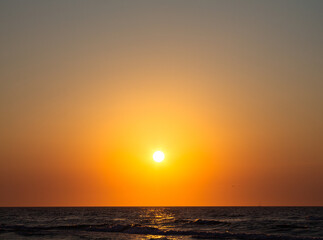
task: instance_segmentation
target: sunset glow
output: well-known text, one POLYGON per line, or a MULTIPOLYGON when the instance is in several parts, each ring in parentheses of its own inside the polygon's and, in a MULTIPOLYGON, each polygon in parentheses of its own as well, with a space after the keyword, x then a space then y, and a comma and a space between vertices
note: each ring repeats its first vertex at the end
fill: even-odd
POLYGON ((323 190, 323 140, 322 5, 320 1, 307 1, 297 4, 292 1, 47 1, 13 1, 0 1, 1 22, 0 89, 0 206, 196 206, 323 205, 323 190))

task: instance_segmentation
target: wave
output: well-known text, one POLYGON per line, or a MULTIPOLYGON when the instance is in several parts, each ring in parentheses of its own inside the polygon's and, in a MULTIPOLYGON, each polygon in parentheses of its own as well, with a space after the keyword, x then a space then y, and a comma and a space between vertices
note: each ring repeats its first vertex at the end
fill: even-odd
POLYGON ((278 224, 273 226, 272 227, 272 228, 279 229, 294 229, 298 228, 305 229, 308 227, 306 226, 299 225, 293 224, 278 224))
POLYGON ((211 225, 209 226, 215 225, 219 225, 230 224, 230 222, 216 220, 202 219, 177 219, 179 220, 175 220, 174 223, 184 225, 190 225, 188 226, 197 225, 211 225))
POLYGON ((312 221, 323 221, 323 216, 307 216, 306 219, 312 221))
MULTIPOLYGON (((109 232, 131 234, 151 235, 170 236, 190 236, 196 239, 228 239, 251 240, 323 240, 323 238, 311 237, 302 237, 279 235, 258 234, 246 233, 215 232, 214 231, 176 230, 169 230, 159 229, 156 227, 144 226, 136 224, 116 224, 112 225, 104 224, 98 224, 94 225, 72 225, 50 226, 34 226, 34 227, 19 225, 0 225, 0 234, 6 232, 13 232, 17 234, 25 236, 42 235, 50 235, 54 234, 53 230, 59 231, 77 231, 77 230, 93 232, 109 232)), ((203 221, 201 219, 200 223, 203 221)))
POLYGON ((191 223, 194 223, 192 224, 203 225, 212 225, 225 224, 226 222, 215 220, 209 220, 197 219, 191 223))

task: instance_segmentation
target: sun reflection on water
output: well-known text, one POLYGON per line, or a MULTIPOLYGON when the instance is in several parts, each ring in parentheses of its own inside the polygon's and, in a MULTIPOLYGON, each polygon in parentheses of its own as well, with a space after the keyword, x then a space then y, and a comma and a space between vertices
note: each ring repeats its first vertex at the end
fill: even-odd
POLYGON ((142 213, 140 215, 141 220, 147 225, 151 227, 155 227, 159 229, 169 229, 174 227, 173 223, 175 219, 174 213, 173 213, 167 210, 169 209, 163 208, 144 208, 146 209, 142 209, 142 213))

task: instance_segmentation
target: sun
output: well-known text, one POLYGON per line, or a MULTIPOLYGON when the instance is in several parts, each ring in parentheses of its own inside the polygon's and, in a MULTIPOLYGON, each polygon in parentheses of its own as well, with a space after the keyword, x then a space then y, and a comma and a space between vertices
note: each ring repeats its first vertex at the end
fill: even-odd
POLYGON ((155 162, 162 162, 163 161, 165 156, 163 152, 161 151, 157 151, 153 154, 153 158, 155 162))

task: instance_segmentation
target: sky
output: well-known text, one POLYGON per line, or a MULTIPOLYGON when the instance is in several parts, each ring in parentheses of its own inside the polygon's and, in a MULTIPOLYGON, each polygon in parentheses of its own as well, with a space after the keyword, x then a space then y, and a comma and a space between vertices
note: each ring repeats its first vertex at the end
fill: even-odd
POLYGON ((323 205, 323 75, 323 1, 298 1, 192 1, 188 0, 164 1, 79 1, 7 0, 0 3, 0 206, 284 206, 323 205), (165 153, 164 162, 153 162, 152 155, 157 149, 165 153))

